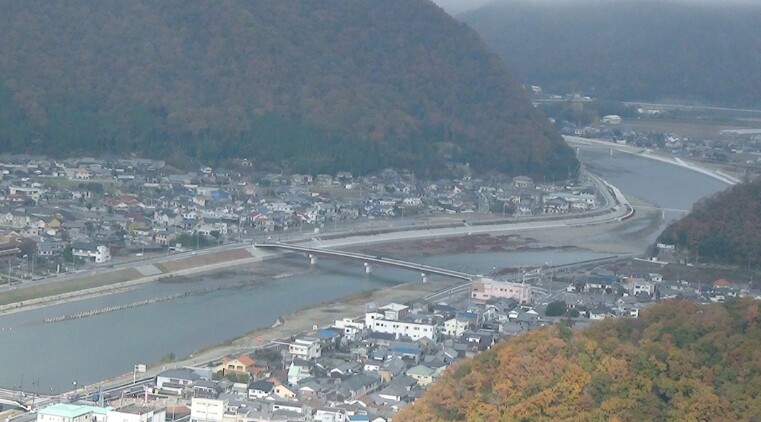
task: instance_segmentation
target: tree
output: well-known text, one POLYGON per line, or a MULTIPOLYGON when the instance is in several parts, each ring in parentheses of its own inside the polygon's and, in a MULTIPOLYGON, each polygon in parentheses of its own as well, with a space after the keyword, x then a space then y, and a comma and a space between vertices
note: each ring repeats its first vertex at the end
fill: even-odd
POLYGON ((73 263, 74 262, 74 258, 72 246, 68 245, 64 247, 63 253, 63 257, 65 262, 73 263))
POLYGON ((565 314, 567 310, 567 305, 565 301, 561 300, 557 300, 552 302, 548 304, 545 310, 545 316, 561 316, 565 314))
POLYGON ((105 7, 79 7, 64 1, 44 8, 33 2, 20 2, 11 12, 0 14, 0 58, 0 94, 0 151, 37 152, 42 149, 64 155, 143 155, 170 160, 183 168, 235 158, 256 156, 261 170, 315 173, 340 171, 369 172, 389 166, 410 168, 425 176, 446 172, 448 162, 468 162, 477 172, 495 171, 540 176, 557 168, 578 170, 577 158, 542 113, 533 107, 518 84, 472 30, 464 27, 429 1, 361 2, 300 2, 296 0, 273 0, 249 2, 217 2, 210 6, 167 0, 168 6, 116 1, 105 7), (195 27, 208 16, 216 16, 201 38, 195 35, 195 27), (64 54, 59 45, 71 46, 64 54), (115 51, 113 58, 100 52, 115 51), (207 75, 217 75, 210 84, 207 75))
POLYGON ((746 298, 729 300, 723 304, 700 305, 686 301, 671 301, 642 310, 638 319, 611 319, 595 323, 582 330, 573 330, 568 326, 569 320, 562 320, 553 326, 535 330, 501 343, 471 359, 463 360, 437 380, 415 404, 404 409, 396 418, 407 421, 512 420, 594 421, 599 420, 756 420, 761 418, 761 406, 758 402, 755 386, 761 385, 761 358, 757 352, 761 346, 761 302, 746 298))

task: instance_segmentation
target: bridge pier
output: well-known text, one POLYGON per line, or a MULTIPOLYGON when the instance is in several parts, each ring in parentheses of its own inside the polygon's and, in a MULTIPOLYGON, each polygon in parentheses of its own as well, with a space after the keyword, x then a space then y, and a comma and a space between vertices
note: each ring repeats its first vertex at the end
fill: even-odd
POLYGON ((427 274, 425 272, 421 272, 422 283, 427 283, 427 274))
POLYGON ((317 262, 317 256, 313 254, 309 254, 310 265, 315 265, 317 262))
POLYGON ((365 273, 367 274, 371 274, 373 269, 372 264, 367 262, 365 262, 364 265, 365 269, 365 273))

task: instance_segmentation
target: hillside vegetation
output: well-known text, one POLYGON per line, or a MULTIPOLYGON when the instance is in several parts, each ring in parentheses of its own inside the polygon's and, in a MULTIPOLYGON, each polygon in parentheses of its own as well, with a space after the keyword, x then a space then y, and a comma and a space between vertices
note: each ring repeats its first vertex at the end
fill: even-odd
POLYGON ((580 92, 604 98, 621 100, 682 101, 741 107, 761 107, 761 72, 761 6, 759 2, 664 0, 549 0, 541 1, 519 0, 496 0, 481 8, 457 16, 476 29, 490 46, 505 60, 521 82, 544 86, 545 90, 559 93, 580 92))
POLYGON ((669 225, 659 237, 658 242, 675 245, 689 256, 690 261, 707 262, 738 265, 744 267, 757 267, 761 265, 761 178, 751 182, 739 184, 696 203, 689 214, 683 218, 669 225))
POLYGON ((670 421, 751 421, 761 419, 761 354, 761 324, 758 301, 744 299, 705 306, 685 301, 666 302, 646 309, 638 319, 605 320, 579 332, 558 326, 541 329, 507 341, 469 361, 465 361, 435 383, 423 397, 398 416, 403 421, 670 421))
POLYGON ((511 78, 500 60, 489 52, 476 33, 427 0, 339 0, 315 1, 282 0, 203 2, 134 0, 130 1, 73 0, 64 2, 0 0, 0 151, 32 152, 53 155, 132 153, 183 161, 189 158, 208 163, 232 157, 255 158, 257 166, 272 164, 275 168, 312 173, 342 170, 366 172, 385 166, 407 167, 423 174, 438 172, 444 161, 467 162, 477 171, 541 174, 552 168, 577 170, 575 156, 542 115, 531 106, 521 88, 511 78))

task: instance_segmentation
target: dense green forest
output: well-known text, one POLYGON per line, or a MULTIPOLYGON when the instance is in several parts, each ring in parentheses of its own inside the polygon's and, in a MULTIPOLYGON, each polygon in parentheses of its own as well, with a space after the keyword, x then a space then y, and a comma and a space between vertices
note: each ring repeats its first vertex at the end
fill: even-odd
POLYGON ((0 150, 54 155, 137 154, 183 161, 197 160, 209 163, 233 157, 252 157, 257 164, 310 173, 343 170, 365 172, 386 166, 408 167, 422 174, 435 173, 445 161, 468 162, 477 171, 542 174, 556 168, 576 170, 575 156, 539 111, 534 109, 497 56, 491 53, 475 32, 426 0, 341 0, 313 1, 284 0, 204 2, 135 0, 131 1, 74 0, 65 2, 0 0, 0 150))
POLYGON ((616 319, 599 322, 581 331, 573 331, 562 324, 540 329, 504 342, 470 360, 462 362, 434 383, 422 398, 397 416, 406 422, 462 421, 752 421, 761 419, 761 323, 760 302, 747 299, 733 299, 724 304, 700 305, 685 301, 669 301, 644 310, 637 319, 616 319))
POLYGON ((696 203, 688 215, 668 226, 660 236, 658 242, 673 244, 688 254, 690 261, 707 262, 738 265, 744 267, 757 267, 761 265, 761 178, 751 182, 739 184, 696 203))
POLYGON ((761 71, 761 2, 661 0, 547 0, 541 1, 519 0, 496 0, 484 7, 461 14, 457 17, 475 28, 485 40, 505 61, 521 82, 543 86, 545 90, 559 93, 578 92, 615 100, 682 101, 735 107, 761 107, 761 71))

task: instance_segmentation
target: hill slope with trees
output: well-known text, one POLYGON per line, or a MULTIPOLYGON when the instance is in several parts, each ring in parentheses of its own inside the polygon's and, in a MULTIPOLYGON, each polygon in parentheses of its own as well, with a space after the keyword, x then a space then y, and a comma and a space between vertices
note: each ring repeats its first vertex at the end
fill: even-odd
POLYGON ((643 311, 638 319, 618 319, 599 322, 581 331, 574 331, 558 325, 534 331, 499 344, 492 349, 460 364, 434 383, 422 398, 399 415, 399 420, 410 421, 597 421, 630 421, 659 420, 704 421, 728 420, 747 421, 761 419, 761 354, 761 322, 759 302, 748 299, 735 299, 726 303, 703 306, 688 301, 673 301, 656 305, 643 311))
POLYGON ((739 184, 696 203, 689 214, 683 218, 669 225, 659 237, 658 242, 674 245, 689 256, 689 261, 707 262, 737 265, 743 267, 757 267, 761 265, 761 178, 754 181, 739 184))
POLYGON ((543 86, 545 90, 559 93, 580 92, 613 100, 684 101, 736 107, 761 107, 761 98, 756 94, 761 88, 761 25, 761 2, 702 2, 682 0, 551 0, 541 1, 519 0, 496 0, 484 7, 461 14, 457 17, 477 30, 485 40, 507 63, 521 82, 543 86))
POLYGON ((272 163, 287 170, 312 173, 342 170, 365 172, 386 166, 406 167, 423 174, 435 172, 445 160, 470 163, 475 170, 539 175, 553 168, 577 170, 574 154, 543 116, 532 107, 521 87, 514 82, 497 56, 491 53, 475 32, 426 0, 334 0, 311 2, 285 0, 204 2, 132 0, 126 1, 77 0, 64 2, 0 0, 0 151, 44 153, 50 155, 137 154, 183 161, 193 159, 211 162, 232 157, 253 157, 258 165, 272 163))

